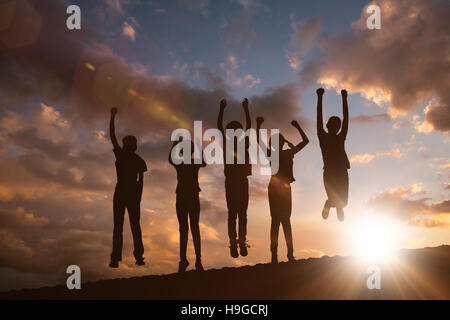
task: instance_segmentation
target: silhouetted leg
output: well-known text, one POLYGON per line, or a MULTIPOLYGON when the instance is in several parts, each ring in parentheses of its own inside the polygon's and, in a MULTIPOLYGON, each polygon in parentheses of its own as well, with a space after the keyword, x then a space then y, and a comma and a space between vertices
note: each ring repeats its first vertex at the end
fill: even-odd
POLYGON ((226 177, 225 182, 226 199, 228 210, 228 232, 230 244, 230 254, 233 258, 237 258, 239 255, 237 248, 237 240, 236 221, 238 216, 239 204, 239 193, 238 184, 226 177))
POLYGON ((239 238, 238 242, 242 245, 245 244, 247 231, 247 210, 242 210, 238 213, 239 219, 239 238))
POLYGON ((121 261, 122 254, 123 238, 123 228, 125 209, 125 204, 119 191, 116 189, 114 194, 113 201, 114 224, 113 235, 113 249, 111 255, 111 261, 121 261))
POLYGON ((277 255, 278 241, 279 232, 280 222, 281 222, 279 218, 277 217, 275 213, 272 212, 271 227, 270 233, 271 237, 271 251, 272 255, 277 255))
POLYGON ((232 244, 236 245, 237 243, 236 221, 237 219, 237 211, 230 211, 229 209, 228 214, 228 233, 230 241, 230 244, 232 244))
POLYGON ((225 183, 226 199, 228 211, 228 233, 230 241, 230 245, 236 246, 237 242, 236 221, 238 213, 237 210, 238 209, 236 203, 234 186, 231 181, 226 178, 225 183))
POLYGON ((245 178, 241 185, 241 191, 239 195, 239 207, 238 211, 239 221, 239 243, 242 245, 240 246, 245 245, 247 230, 247 212, 249 199, 248 180, 249 179, 245 178))
POLYGON ((339 207, 336 207, 337 214, 338 220, 342 222, 343 220, 344 222, 344 212, 343 208, 339 207))
POLYGON ((186 207, 187 207, 183 200, 177 195, 176 206, 178 222, 179 222, 180 249, 180 261, 185 261, 187 260, 186 256, 186 252, 188 239, 188 227, 189 229, 188 220, 188 212, 186 207))
POLYGON ((339 193, 339 202, 337 206, 336 205, 337 215, 337 216, 340 222, 344 221, 344 212, 343 208, 347 205, 348 200, 349 180, 348 175, 348 171, 343 169, 341 173, 340 171, 339 180, 340 184, 339 193))
POLYGON ((199 201, 199 197, 198 192, 194 197, 192 206, 191 210, 189 214, 190 225, 192 234, 196 257, 197 261, 201 260, 201 240, 199 226, 200 205, 199 201))
POLYGON ((322 211, 322 215, 323 219, 327 219, 329 215, 330 207, 329 201, 327 199, 325 203, 322 211))
POLYGON ((341 198, 342 203, 342 207, 345 208, 347 206, 348 202, 349 184, 349 180, 348 171, 346 170, 344 171, 343 172, 343 176, 342 180, 343 184, 342 200, 341 198))
POLYGON ((279 203, 280 199, 277 180, 272 177, 269 183, 268 188, 268 195, 271 218, 271 222, 270 237, 271 242, 270 247, 272 255, 272 263, 278 263, 277 254, 278 244, 279 228, 280 224, 279 213, 279 203))
POLYGON ((237 258, 239 256, 237 248, 237 240, 236 223, 237 215, 238 215, 237 211, 230 211, 229 209, 228 214, 228 233, 230 244, 230 254, 233 258, 237 258))
POLYGON ((239 212, 239 237, 238 241, 240 250, 240 255, 244 257, 248 255, 248 246, 246 242, 246 238, 247 220, 247 214, 246 210, 243 210, 239 212))
POLYGON ((338 170, 324 170, 324 182, 328 197, 328 207, 336 207, 337 215, 339 220, 342 221, 344 220, 344 213, 343 208, 347 205, 348 197, 348 171, 346 169, 342 169, 338 170))
POLYGON ((142 239, 142 234, 140 226, 140 201, 134 201, 128 206, 128 210, 131 230, 132 232, 134 247, 134 251, 133 253, 136 260, 139 261, 143 259, 144 249, 142 239))
POLYGON ((286 242, 287 250, 287 256, 289 260, 292 260, 294 256, 293 255, 293 245, 292 230, 291 226, 290 219, 289 217, 284 217, 281 221, 283 229, 286 242))
POLYGON ((293 241, 291 224, 290 219, 292 208, 292 193, 290 184, 286 184, 283 190, 283 203, 284 201, 283 210, 283 215, 281 221, 283 228, 287 249, 287 256, 290 261, 294 260, 293 249, 293 241))
POLYGON ((327 219, 329 215, 330 208, 336 207, 338 202, 339 197, 337 191, 338 180, 336 177, 336 170, 325 169, 323 173, 323 177, 325 189, 327 194, 327 200, 322 211, 322 218, 327 219))
POLYGON ((329 208, 335 207, 333 199, 335 198, 335 194, 333 190, 333 177, 332 173, 328 170, 324 170, 323 175, 323 179, 325 190, 326 190, 327 198, 325 205, 329 208))

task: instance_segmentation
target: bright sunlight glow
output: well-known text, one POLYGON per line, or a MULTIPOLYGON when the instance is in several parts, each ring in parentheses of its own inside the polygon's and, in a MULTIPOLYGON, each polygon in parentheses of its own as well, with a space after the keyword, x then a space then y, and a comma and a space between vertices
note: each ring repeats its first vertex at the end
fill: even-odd
POLYGON ((352 242, 355 254, 359 257, 365 260, 381 260, 385 261, 389 259, 397 248, 398 234, 398 226, 391 220, 387 218, 379 217, 367 214, 362 217, 359 221, 357 221, 353 227, 352 238, 352 242))

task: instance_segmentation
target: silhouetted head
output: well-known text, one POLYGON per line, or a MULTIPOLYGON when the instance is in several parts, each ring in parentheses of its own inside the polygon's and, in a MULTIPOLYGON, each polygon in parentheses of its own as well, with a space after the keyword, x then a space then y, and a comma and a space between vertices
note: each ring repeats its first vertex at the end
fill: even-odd
POLYGON ((243 128, 240 122, 238 121, 232 121, 226 125, 226 129, 232 129, 234 130, 243 129, 243 128))
POLYGON ((137 149, 137 141, 136 137, 132 136, 133 135, 128 135, 124 137, 122 141, 123 141, 123 149, 124 151, 132 153, 136 151, 137 149))
POLYGON ((277 134, 273 134, 270 138, 269 143, 270 148, 276 150, 283 150, 283 147, 286 141, 286 140, 282 134, 280 133, 275 133, 277 134), (272 144, 272 141, 277 141, 279 138, 278 147, 277 149, 276 146, 272 144))
POLYGON ((330 117, 326 125, 329 134, 337 134, 341 127, 341 122, 340 118, 336 116, 331 116, 333 117, 330 117))

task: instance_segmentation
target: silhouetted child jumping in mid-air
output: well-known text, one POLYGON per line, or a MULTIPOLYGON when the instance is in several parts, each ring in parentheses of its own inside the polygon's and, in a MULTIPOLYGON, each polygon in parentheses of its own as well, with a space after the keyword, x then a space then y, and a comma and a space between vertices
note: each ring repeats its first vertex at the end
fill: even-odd
POLYGON ((272 152, 279 152, 279 162, 278 171, 272 170, 272 176, 268 186, 268 193, 271 218, 271 242, 272 264, 278 263, 278 254, 277 256, 279 228, 281 223, 283 228, 287 247, 287 256, 289 261, 294 261, 292 232, 290 220, 292 205, 291 183, 295 181, 293 174, 293 157, 308 144, 309 140, 297 121, 290 122, 299 132, 302 138, 301 142, 295 146, 290 142, 284 138, 283 134, 274 134, 270 139, 268 148, 260 141, 259 130, 264 120, 262 117, 257 117, 257 141, 267 153, 267 157, 271 157, 272 152), (278 139, 278 146, 272 142, 278 139), (287 144, 289 148, 283 149, 284 144, 287 144))
POLYGON ((120 147, 115 136, 115 126, 114 124, 117 108, 111 108, 110 131, 110 136, 114 149, 113 149, 116 159, 115 163, 117 176, 117 181, 113 201, 114 222, 113 241, 113 249, 111 255, 110 267, 117 268, 122 257, 123 235, 123 228, 125 209, 129 210, 128 211, 134 246, 134 255, 137 265, 145 265, 143 254, 144 250, 140 225, 140 203, 142 195, 143 185, 143 174, 147 169, 146 163, 140 156, 135 153, 137 149, 137 141, 136 137, 130 135, 123 137, 123 147, 120 147))
POLYGON ((341 121, 339 117, 333 116, 328 120, 327 125, 328 133, 323 128, 322 103, 322 99, 324 92, 323 87, 316 90, 318 96, 317 111, 317 131, 323 158, 324 166, 323 178, 326 191, 328 198, 325 203, 322 212, 322 217, 327 220, 330 208, 336 207, 337 216, 340 221, 344 221, 344 209, 348 201, 348 190, 349 184, 348 171, 350 164, 345 149, 345 142, 348 130, 348 115, 347 90, 341 90, 343 105, 343 120, 341 129, 341 121))
MULTIPOLYGON (((199 195, 200 189, 198 181, 198 173, 200 168, 207 166, 203 159, 201 164, 194 164, 194 145, 190 140, 191 150, 190 163, 183 163, 178 164, 174 163, 172 152, 176 145, 182 141, 182 139, 174 142, 169 154, 169 162, 173 165, 177 172, 176 205, 177 217, 179 222, 180 242, 180 259, 178 273, 184 273, 189 264, 186 256, 187 244, 188 240, 189 222, 190 224, 195 251, 196 257, 196 261, 195 266, 197 271, 203 271, 203 267, 201 261, 201 243, 199 225, 200 206, 199 195)), ((180 150, 179 157, 183 157, 183 149, 180 150)))
MULTIPOLYGON (((248 152, 249 144, 249 137, 244 134, 231 136, 227 136, 226 132, 223 127, 223 116, 227 101, 224 99, 220 101, 220 110, 217 125, 223 136, 223 148, 225 183, 226 199, 228 210, 228 232, 230 243, 230 254, 234 259, 239 256, 237 245, 239 244, 240 252, 241 256, 248 256, 246 239, 247 217, 247 212, 249 196, 248 176, 252 175, 252 167, 250 161, 248 152), (238 142, 245 138, 245 154, 240 156, 245 156, 245 163, 241 164, 238 163, 238 142), (227 163, 227 152, 234 152, 233 163, 227 163), (239 237, 237 240, 236 223, 237 218, 239 218, 239 229, 238 233, 239 237), (234 150, 229 150, 230 144, 234 144, 234 150)), ((251 121, 248 106, 248 100, 245 98, 242 103, 246 118, 246 132, 251 126, 251 121)), ((240 122, 236 121, 232 121, 226 125, 226 129, 238 130, 243 128, 240 122)))

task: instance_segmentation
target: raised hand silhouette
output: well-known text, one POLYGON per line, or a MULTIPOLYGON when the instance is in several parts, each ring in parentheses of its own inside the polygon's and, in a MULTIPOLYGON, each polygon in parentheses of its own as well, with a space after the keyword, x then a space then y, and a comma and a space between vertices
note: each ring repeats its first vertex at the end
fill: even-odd
POLYGON ((248 99, 246 98, 244 98, 242 102, 243 109, 244 108, 248 108, 248 99))
POLYGON ((264 122, 264 118, 262 117, 257 117, 256 119, 258 127, 259 126, 264 122))
POLYGON ((220 102, 220 106, 221 108, 225 108, 227 105, 227 100, 226 99, 222 99, 220 102))

